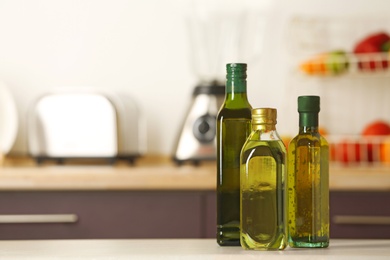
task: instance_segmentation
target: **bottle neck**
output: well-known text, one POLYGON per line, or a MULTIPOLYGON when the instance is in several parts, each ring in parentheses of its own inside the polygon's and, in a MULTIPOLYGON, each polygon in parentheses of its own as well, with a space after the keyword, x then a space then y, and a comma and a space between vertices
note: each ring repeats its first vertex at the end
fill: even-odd
POLYGON ((245 79, 230 79, 228 78, 226 82, 226 88, 225 103, 228 107, 230 105, 236 107, 241 107, 239 106, 245 107, 249 104, 247 96, 247 83, 245 79))
POLYGON ((300 134, 305 133, 318 133, 318 126, 310 126, 312 127, 306 126, 300 126, 299 128, 299 132, 300 134))
POLYGON ((241 77, 241 78, 231 76, 233 77, 227 77, 226 84, 226 93, 229 94, 229 93, 234 94, 246 94, 247 90, 247 82, 245 78, 241 77))
POLYGON ((304 127, 313 128, 318 128, 318 121, 319 123, 318 117, 318 113, 299 113, 299 126, 300 128, 304 127))
POLYGON ((274 131, 276 130, 276 126, 272 124, 252 124, 252 130, 254 131, 267 132, 274 131))
POLYGON ((254 139, 267 141, 276 140, 280 140, 280 138, 277 133, 275 125, 269 124, 260 124, 256 125, 252 124, 252 130, 254 134, 253 137, 254 139))

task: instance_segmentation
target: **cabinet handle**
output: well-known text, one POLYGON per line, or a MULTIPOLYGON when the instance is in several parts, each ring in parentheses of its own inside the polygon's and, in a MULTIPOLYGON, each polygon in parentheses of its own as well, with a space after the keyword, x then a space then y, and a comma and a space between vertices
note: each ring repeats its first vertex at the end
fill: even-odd
POLYGON ((337 215, 333 217, 333 222, 336 224, 352 224, 371 225, 390 225, 390 217, 388 216, 359 216, 341 215, 337 215))
POLYGON ((29 223, 73 223, 77 222, 78 218, 79 217, 75 214, 13 214, 15 215, 7 214, 5 215, 1 214, 0 217, 0 224, 29 223))

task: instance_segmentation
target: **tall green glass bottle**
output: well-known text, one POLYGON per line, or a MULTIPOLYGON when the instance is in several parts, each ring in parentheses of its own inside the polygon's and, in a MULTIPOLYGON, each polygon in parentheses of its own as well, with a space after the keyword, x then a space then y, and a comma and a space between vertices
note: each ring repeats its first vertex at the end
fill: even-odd
POLYGON ((329 243, 329 149, 327 141, 318 133, 318 116, 320 109, 320 97, 316 96, 300 96, 298 100, 299 124, 299 133, 290 143, 288 147, 288 215, 289 246, 293 247, 328 247, 329 243))
POLYGON ((275 127, 276 123, 277 110, 270 108, 252 109, 252 132, 243 147, 241 153, 241 224, 240 228, 241 236, 241 244, 244 249, 265 250, 283 250, 287 245, 286 212, 285 177, 286 179, 286 149, 277 132, 275 127))
POLYGON ((227 73, 226 80, 226 89, 225 100, 217 116, 217 219, 217 241, 220 246, 240 246, 240 232, 239 228, 240 222, 240 153, 243 145, 251 131, 251 106, 247 98, 247 88, 246 73, 247 65, 240 63, 226 64, 227 73))

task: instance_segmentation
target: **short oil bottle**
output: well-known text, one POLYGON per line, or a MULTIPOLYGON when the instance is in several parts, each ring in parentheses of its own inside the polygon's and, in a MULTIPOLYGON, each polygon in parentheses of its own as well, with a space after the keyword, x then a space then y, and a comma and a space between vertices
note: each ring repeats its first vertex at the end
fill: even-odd
POLYGON ((240 158, 240 198, 241 202, 240 207, 240 242, 242 247, 246 249, 261 250, 282 250, 287 246, 286 217, 286 197, 285 193, 286 159, 286 149, 276 130, 276 126, 277 110, 272 108, 258 108, 252 110, 252 132, 243 146, 240 158))

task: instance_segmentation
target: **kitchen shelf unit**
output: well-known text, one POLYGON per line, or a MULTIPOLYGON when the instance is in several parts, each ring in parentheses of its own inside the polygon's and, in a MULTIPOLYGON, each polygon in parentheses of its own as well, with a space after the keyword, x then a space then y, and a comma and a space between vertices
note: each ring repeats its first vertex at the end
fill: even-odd
POLYGON ((389 66, 390 60, 390 52, 364 53, 365 54, 348 53, 336 54, 330 50, 324 53, 304 57, 300 57, 298 62, 301 72, 305 75, 313 77, 328 77, 347 76, 370 77, 390 77, 390 70, 389 66))
MULTIPOLYGON (((371 34, 379 32, 387 32, 390 36, 390 29, 387 17, 335 16, 321 16, 297 15, 288 22, 286 28, 286 38, 288 43, 285 47, 286 54, 289 58, 288 75, 283 94, 284 105, 283 110, 290 111, 296 110, 296 99, 290 98, 302 95, 319 95, 321 99, 320 127, 327 132, 326 138, 330 144, 331 160, 333 164, 363 166, 371 165, 388 167, 390 162, 390 155, 384 155, 386 145, 390 145, 390 136, 362 136, 362 132, 367 125, 378 120, 390 122, 390 52, 385 52, 358 54, 352 52, 356 43, 371 34), (312 65, 311 71, 303 71, 301 65, 310 60, 312 65), (333 51, 343 51, 341 55, 330 55, 333 51)), ((285 120, 287 125, 295 125, 298 120, 298 113, 289 115, 285 120)), ((293 137, 297 133, 285 133, 293 137)))

